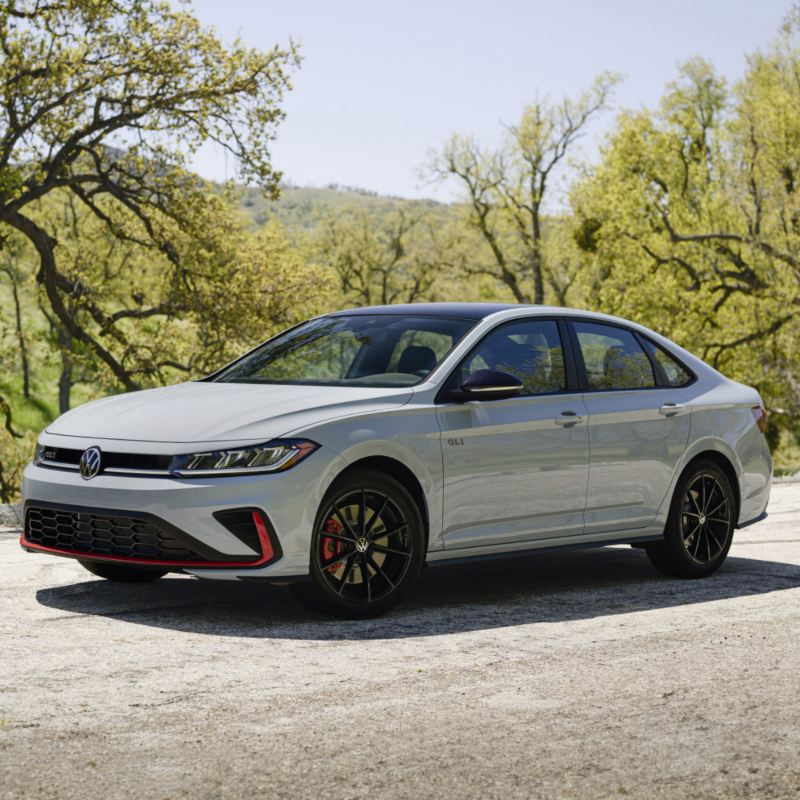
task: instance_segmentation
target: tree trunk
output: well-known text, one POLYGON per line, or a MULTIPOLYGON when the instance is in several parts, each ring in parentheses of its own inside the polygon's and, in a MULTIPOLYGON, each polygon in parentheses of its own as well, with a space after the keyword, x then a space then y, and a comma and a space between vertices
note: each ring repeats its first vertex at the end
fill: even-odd
POLYGON ((0 503, 8 503, 12 502, 14 489, 12 482, 6 479, 3 462, 0 460, 0 503))
POLYGON ((23 382, 23 394, 25 398, 30 398, 30 372, 29 359, 26 339, 23 330, 22 323, 21 306, 18 291, 16 276, 15 277, 9 269, 9 275, 11 279, 12 292, 15 308, 15 313, 16 331, 20 352, 21 363, 23 382))
POLYGON ((58 382, 58 393, 59 413, 63 414, 70 409, 73 368, 72 353, 72 338, 66 330, 60 328, 58 337, 61 354, 61 369, 58 382))
POLYGON ((532 303, 539 305, 544 304, 544 273, 541 254, 537 243, 530 252, 527 261, 528 271, 532 278, 533 286, 533 292, 532 303))

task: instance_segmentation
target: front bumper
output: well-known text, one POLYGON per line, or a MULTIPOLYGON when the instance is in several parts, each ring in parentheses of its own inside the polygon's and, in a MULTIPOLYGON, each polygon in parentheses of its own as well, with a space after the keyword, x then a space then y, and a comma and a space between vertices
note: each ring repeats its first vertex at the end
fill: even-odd
MULTIPOLYGON (((97 511, 128 511, 133 516, 149 516, 186 533, 203 546, 226 556, 225 560, 242 558, 229 564, 216 563, 212 566, 170 566, 198 577, 220 579, 256 578, 289 579, 308 576, 311 533, 317 509, 327 487, 345 464, 339 455, 323 447, 287 472, 231 477, 180 479, 168 477, 123 476, 101 474, 89 481, 83 480, 77 472, 28 465, 23 476, 23 499, 25 508, 38 504, 85 508, 97 511), (281 558, 263 566, 253 562, 254 551, 214 517, 214 512, 247 507, 262 509, 269 521, 281 554, 281 558)), ((28 546, 23 532, 22 545, 28 546)), ((77 556, 81 553, 56 553, 77 556)))
POLYGON ((28 501, 23 509, 23 532, 19 540, 23 549, 96 561, 106 561, 163 568, 169 571, 185 571, 190 568, 241 567, 249 568, 268 565, 282 556, 279 542, 263 509, 248 508, 214 512, 214 517, 246 544, 250 551, 247 557, 214 550, 184 531, 153 515, 141 511, 117 510, 28 501))

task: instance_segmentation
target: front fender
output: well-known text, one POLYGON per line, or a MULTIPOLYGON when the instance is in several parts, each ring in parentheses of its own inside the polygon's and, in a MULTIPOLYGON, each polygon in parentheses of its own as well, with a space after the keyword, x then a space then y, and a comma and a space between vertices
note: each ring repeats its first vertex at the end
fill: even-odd
MULTIPOLYGON (((437 420, 431 407, 404 406, 391 412, 333 421, 305 430, 303 434, 336 452, 346 464, 346 468, 364 459, 376 457, 393 459, 414 474, 420 485, 426 502, 429 526, 428 550, 443 550, 442 531, 442 467, 441 436, 437 420)), ((343 470, 331 476, 326 491, 343 470)))

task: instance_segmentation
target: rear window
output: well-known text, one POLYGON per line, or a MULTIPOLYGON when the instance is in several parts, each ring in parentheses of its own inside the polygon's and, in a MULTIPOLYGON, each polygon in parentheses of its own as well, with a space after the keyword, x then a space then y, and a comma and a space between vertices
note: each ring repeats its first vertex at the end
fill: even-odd
POLYGON ((646 348, 655 361, 661 374, 661 382, 671 387, 679 387, 684 386, 692 380, 693 376, 675 359, 660 347, 652 342, 648 339, 644 339, 646 348))
POLYGON ((586 369, 589 388, 596 390, 649 388, 656 385, 655 378, 650 360, 631 332, 623 328, 597 323, 575 322, 574 327, 578 340, 586 369))

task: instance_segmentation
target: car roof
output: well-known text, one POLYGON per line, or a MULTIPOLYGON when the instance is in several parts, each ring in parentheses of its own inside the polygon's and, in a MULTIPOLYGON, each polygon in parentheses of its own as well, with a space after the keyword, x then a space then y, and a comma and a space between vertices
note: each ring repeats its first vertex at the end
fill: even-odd
POLYGON ((457 318, 478 321, 497 315, 512 318, 528 314, 537 316, 541 315, 569 317, 581 317, 627 325, 637 325, 631 321, 599 312, 576 308, 530 304, 507 303, 453 302, 431 302, 423 303, 400 304, 359 307, 324 314, 325 317, 378 315, 423 316, 446 318, 457 318))
POLYGON ((325 316, 395 315, 450 317, 479 320, 499 312, 512 309, 529 308, 543 308, 539 306, 527 306, 511 303, 481 303, 459 302, 435 302, 431 303, 421 303, 386 305, 353 308, 331 313, 325 316))

